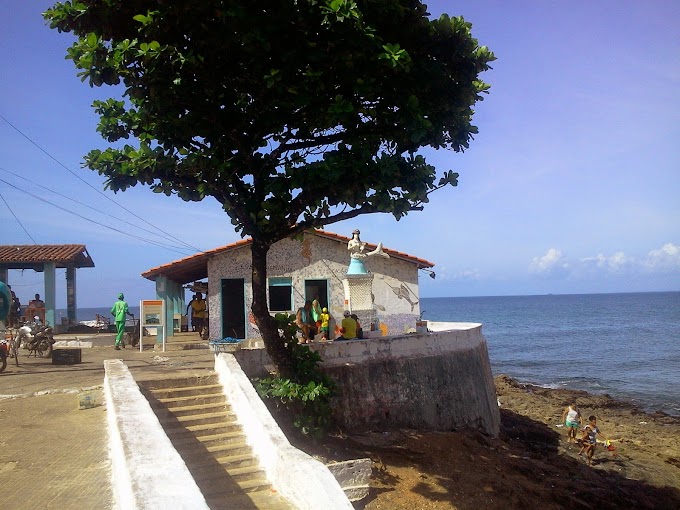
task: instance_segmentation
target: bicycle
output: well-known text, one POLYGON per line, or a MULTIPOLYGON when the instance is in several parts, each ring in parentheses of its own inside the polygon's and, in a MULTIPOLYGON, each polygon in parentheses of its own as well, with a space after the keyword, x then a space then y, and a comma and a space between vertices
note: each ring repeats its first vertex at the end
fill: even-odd
POLYGON ((7 358, 12 357, 14 358, 16 366, 19 366, 18 357, 18 347, 17 343, 18 337, 18 331, 15 335, 13 328, 10 328, 4 331, 4 337, 0 342, 0 372, 4 371, 7 365, 7 358))

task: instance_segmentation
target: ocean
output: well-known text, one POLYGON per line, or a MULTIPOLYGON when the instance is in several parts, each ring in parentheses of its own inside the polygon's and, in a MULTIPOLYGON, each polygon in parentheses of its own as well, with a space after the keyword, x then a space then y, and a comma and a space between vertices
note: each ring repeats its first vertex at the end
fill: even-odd
MULTIPOLYGON (((439 298, 423 298, 420 303, 423 319, 451 322, 476 322, 484 324, 482 330, 487 340, 493 375, 506 374, 522 382, 548 387, 584 390, 593 393, 607 393, 618 399, 631 402, 648 411, 658 410, 680 416, 680 292, 646 293, 439 298)), ((78 308, 78 320, 94 320, 97 313, 110 317, 110 308, 78 308)), ((139 306, 130 306, 130 311, 139 318, 139 306)))
MULTIPOLYGON (((113 317, 110 312, 111 310, 111 306, 107 307, 89 308, 77 308, 76 319, 77 322, 86 321, 92 321, 96 320, 96 315, 98 314, 108 318, 113 322, 113 317)), ((67 309, 57 309, 56 312, 57 317, 55 323, 60 324, 61 322, 61 317, 67 317, 67 309)), ((135 306, 129 305, 129 311, 133 314, 135 318, 139 318, 139 306, 135 306)))
POLYGON ((593 393, 607 393, 617 399, 631 402, 643 409, 652 412, 658 410, 674 415, 680 415, 680 292, 643 293, 446 298, 423 298, 420 303, 423 320, 483 323, 482 332, 487 340, 493 375, 506 374, 522 382, 553 388, 565 388, 583 390, 593 393))

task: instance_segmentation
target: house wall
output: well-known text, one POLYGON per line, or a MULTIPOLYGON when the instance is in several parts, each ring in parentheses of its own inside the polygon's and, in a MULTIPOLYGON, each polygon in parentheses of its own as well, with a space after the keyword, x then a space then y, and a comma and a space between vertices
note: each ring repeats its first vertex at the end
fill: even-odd
MULTIPOLYGON (((268 277, 291 277, 293 289, 293 313, 305 303, 305 280, 324 279, 328 281, 329 297, 329 312, 339 322, 343 316, 345 296, 342 281, 345 277, 350 258, 346 244, 312 234, 305 234, 303 240, 284 239, 273 245, 268 254, 268 277)), ((366 268, 374 274, 373 287, 374 305, 385 334, 400 334, 414 327, 420 312, 417 268, 415 264, 396 258, 371 257, 366 260, 366 268)), ((252 301, 251 268, 250 246, 245 246, 211 258, 208 263, 209 292, 208 297, 211 339, 221 338, 221 280, 227 278, 243 278, 245 283, 246 338, 261 337, 250 312, 252 301)))

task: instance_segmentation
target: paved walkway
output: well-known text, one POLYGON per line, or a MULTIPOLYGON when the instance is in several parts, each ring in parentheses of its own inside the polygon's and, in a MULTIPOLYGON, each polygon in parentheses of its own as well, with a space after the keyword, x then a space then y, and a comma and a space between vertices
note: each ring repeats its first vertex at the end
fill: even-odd
POLYGON ((19 368, 9 359, 7 368, 0 375, 0 478, 2 485, 0 508, 23 509, 49 508, 70 509, 112 509, 111 476, 107 445, 106 412, 102 389, 104 377, 103 360, 108 359, 122 359, 137 380, 171 377, 212 370, 214 366, 213 354, 208 349, 197 349, 160 352, 150 349, 143 352, 129 348, 117 352, 111 347, 95 347, 82 350, 82 363, 75 365, 53 365, 50 359, 26 358, 27 350, 20 350, 19 368), (87 391, 96 399, 97 407, 79 410, 80 395, 87 391))

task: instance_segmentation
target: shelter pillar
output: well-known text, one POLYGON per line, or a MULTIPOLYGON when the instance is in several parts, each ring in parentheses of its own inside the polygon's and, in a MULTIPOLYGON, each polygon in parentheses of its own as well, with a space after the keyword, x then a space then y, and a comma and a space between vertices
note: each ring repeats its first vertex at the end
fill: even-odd
POLYGON ((76 294, 76 271, 75 267, 71 265, 66 268, 66 281, 67 303, 67 316, 70 324, 76 324, 76 309, 77 305, 76 294))
POLYGON ((44 280, 45 290, 44 294, 45 310, 45 322, 55 327, 55 308, 56 302, 55 298, 56 294, 55 265, 53 262, 44 262, 44 280))
POLYGON ((5 267, 0 267, 0 282, 2 282, 6 284, 8 284, 8 269, 5 267))
POLYGON ((184 290, 181 284, 164 276, 159 276, 156 280, 156 287, 157 299, 164 299, 166 314, 165 321, 167 332, 167 336, 174 336, 174 324, 175 314, 181 314, 184 301, 184 290))

